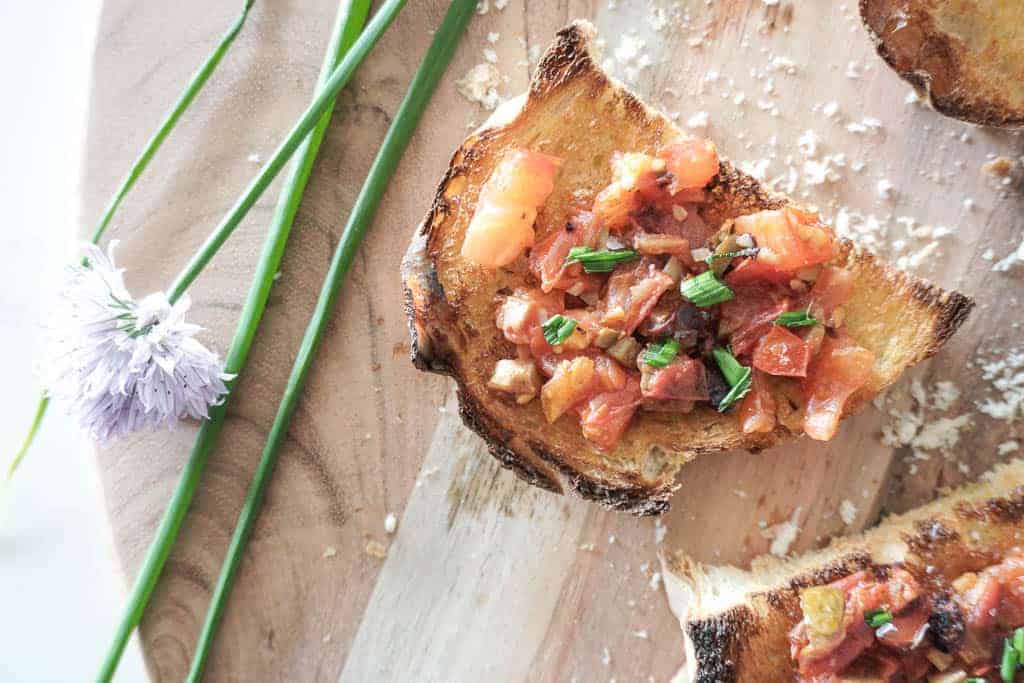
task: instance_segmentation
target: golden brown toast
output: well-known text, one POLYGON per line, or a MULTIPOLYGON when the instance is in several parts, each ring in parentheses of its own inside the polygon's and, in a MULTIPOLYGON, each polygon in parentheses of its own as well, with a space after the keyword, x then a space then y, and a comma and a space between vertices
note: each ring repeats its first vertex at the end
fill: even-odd
POLYGON ((860 0, 861 16, 875 43, 879 54, 901 77, 913 85, 920 95, 942 114, 985 126, 1024 127, 1024 4, 1018 0, 860 0))
MULTIPOLYGON (((497 270, 481 268, 459 255, 464 233, 475 209, 477 194, 506 149, 524 146, 565 159, 554 190, 537 219, 538 239, 544 226, 561 226, 582 195, 591 197, 610 181, 610 159, 615 151, 653 151, 664 141, 682 135, 666 117, 652 110, 602 71, 587 50, 595 32, 589 23, 577 22, 560 31, 541 61, 526 96, 496 113, 497 117, 468 138, 455 153, 424 222, 416 230, 402 266, 413 347, 413 360, 419 368, 452 376, 457 382, 462 417, 488 444, 493 455, 529 482, 559 493, 567 488, 612 508, 640 514, 657 514, 667 509, 678 467, 699 455, 735 449, 759 450, 796 434, 781 426, 769 434, 743 435, 733 414, 724 416, 708 406, 687 414, 639 413, 614 451, 604 452, 582 437, 577 420, 568 416, 548 425, 537 400, 523 407, 486 387, 497 359, 514 357, 515 347, 505 340, 495 325, 495 296, 525 283, 530 277, 524 258, 497 270)), ((847 333, 878 357, 872 382, 851 401, 847 414, 893 382, 909 366, 935 353, 963 322, 973 304, 969 299, 895 270, 845 242, 835 263, 854 272, 856 285, 847 312, 847 333)), ((745 214, 790 203, 725 161, 708 189, 710 200, 700 215, 711 225, 745 214)))
POLYGON ((1024 459, 998 467, 978 483, 963 487, 914 511, 887 519, 883 524, 861 535, 836 539, 828 548, 787 561, 768 556, 754 560, 750 572, 727 566, 705 566, 679 554, 663 557, 665 586, 673 609, 684 630, 687 679, 702 683, 717 683, 795 680, 796 669, 790 655, 789 632, 800 619, 799 590, 808 586, 823 585, 863 569, 900 562, 921 568, 933 567, 928 573, 953 580, 981 557, 999 561, 1010 550, 1024 544, 1024 459))

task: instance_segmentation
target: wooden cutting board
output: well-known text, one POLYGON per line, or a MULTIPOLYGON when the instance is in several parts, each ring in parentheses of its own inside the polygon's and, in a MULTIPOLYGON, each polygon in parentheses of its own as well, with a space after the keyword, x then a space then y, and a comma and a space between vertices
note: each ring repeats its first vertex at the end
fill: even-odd
MULTIPOLYGON (((962 395, 941 416, 958 416, 992 393, 977 364, 977 352, 1020 343, 1020 273, 992 271, 992 264, 1020 244, 1023 202, 1017 189, 979 171, 989 155, 1020 156, 1019 136, 971 128, 904 101, 910 89, 881 64, 849 3, 737 0, 658 2, 552 0, 485 1, 420 127, 351 273, 294 424, 229 604, 207 674, 214 681, 465 681, 668 680, 682 662, 681 639, 659 584, 657 550, 682 547, 702 559, 741 562, 768 549, 777 524, 795 518, 800 531, 790 549, 802 550, 933 495, 938 485, 972 476, 997 458, 996 445, 1014 437, 1013 426, 975 413, 949 458, 934 450, 923 461, 879 441, 888 415, 872 407, 850 421, 831 444, 800 442, 756 455, 732 454, 706 458, 684 469, 673 508, 660 522, 610 513, 576 499, 533 490, 499 468, 457 418, 448 380, 415 372, 410 364, 398 269, 400 258, 453 149, 488 113, 458 94, 456 81, 494 50, 503 97, 525 90, 530 68, 555 31, 575 17, 589 17, 601 30, 610 67, 652 103, 696 124, 707 111, 710 134, 726 155, 740 162, 767 159, 766 177, 787 176, 787 156, 803 179, 809 129, 820 139, 811 161, 845 153, 833 182, 796 184, 796 195, 833 216, 841 205, 890 225, 882 253, 905 234, 898 217, 953 230, 917 271, 977 298, 981 305, 943 354, 914 373, 928 390, 939 379, 957 383, 962 395), (847 527, 836 510, 845 499, 854 513, 847 527), (385 533, 387 514, 397 516, 397 532, 385 533), (894 187, 887 199, 878 190, 883 179, 894 187)), ((442 0, 412 1, 339 101, 248 367, 241 378, 225 429, 140 631, 153 680, 182 680, 233 525, 338 234, 384 132, 444 10, 442 0)), ((273 149, 309 99, 336 6, 328 0, 259 0, 238 42, 126 203, 111 231, 131 289, 139 295, 166 286, 273 149)), ((84 233, 177 92, 229 23, 240 2, 107 0, 97 41, 81 220, 84 233)), ((134 436, 97 451, 111 527, 127 582, 135 574, 191 444, 196 428, 187 425, 174 432, 134 436)), ((222 350, 231 336, 275 199, 276 186, 261 201, 193 288, 192 320, 207 327, 203 339, 222 350)), ((911 238, 911 252, 931 240, 911 238)))

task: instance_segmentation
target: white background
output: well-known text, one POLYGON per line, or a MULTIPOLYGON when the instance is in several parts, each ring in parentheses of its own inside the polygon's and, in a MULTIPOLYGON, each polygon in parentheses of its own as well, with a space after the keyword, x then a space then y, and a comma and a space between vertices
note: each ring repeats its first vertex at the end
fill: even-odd
MULTIPOLYGON (((0 191, 0 269, 4 283, 0 290, 0 346, 3 384, 0 393, 0 462, 4 471, 28 424, 39 391, 37 368, 44 362, 41 321, 78 221, 78 187, 85 130, 91 64, 100 0, 1 0, 0 5, 0 191)), ((37 683, 85 681, 93 679, 120 615, 126 585, 115 561, 96 473, 86 443, 69 418, 52 406, 38 441, 18 473, 0 513, 0 680, 4 683, 37 683)), ((141 659, 133 642, 122 662, 116 681, 145 681, 141 659)))

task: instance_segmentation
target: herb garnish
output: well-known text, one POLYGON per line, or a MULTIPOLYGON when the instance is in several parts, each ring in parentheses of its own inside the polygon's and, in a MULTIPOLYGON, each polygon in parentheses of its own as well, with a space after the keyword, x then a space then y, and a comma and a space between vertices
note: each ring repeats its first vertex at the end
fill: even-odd
POLYGON ((713 355, 723 375, 731 388, 718 405, 719 412, 724 412, 748 393, 751 387, 752 371, 750 367, 742 366, 728 348, 717 347, 713 351, 713 355))
POLYGON ((564 343, 571 335, 578 325, 575 319, 558 314, 550 318, 541 326, 543 331, 544 338, 550 345, 555 346, 564 343))
POLYGON ((875 609, 865 613, 864 619, 868 626, 872 628, 878 628, 893 621, 893 617, 892 613, 884 609, 875 609))
POLYGON ((572 247, 566 260, 566 264, 581 263, 585 271, 589 273, 602 273, 611 272, 618 263, 636 258, 636 252, 628 249, 618 250, 595 250, 589 247, 572 247))
POLYGON ((651 344, 644 353, 642 358, 644 363, 653 367, 662 368, 667 366, 677 355, 680 347, 679 341, 674 338, 670 338, 659 344, 651 344))
POLYGON ((697 276, 683 281, 680 286, 681 295, 698 307, 707 307, 733 299, 735 294, 728 286, 719 281, 712 271, 707 271, 697 276))

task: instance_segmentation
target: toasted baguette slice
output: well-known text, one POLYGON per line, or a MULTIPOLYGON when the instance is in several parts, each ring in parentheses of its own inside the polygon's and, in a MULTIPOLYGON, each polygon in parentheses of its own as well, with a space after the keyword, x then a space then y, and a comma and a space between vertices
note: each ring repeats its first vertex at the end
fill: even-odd
POLYGON ((788 633, 800 619, 799 589, 828 583, 863 569, 900 562, 921 569, 933 567, 928 573, 951 580, 976 566, 965 565, 985 557, 990 563, 1000 561, 1010 549, 1024 545, 1024 459, 994 468, 976 484, 965 486, 908 513, 890 518, 865 534, 837 539, 828 548, 786 561, 768 555, 754 560, 749 572, 728 566, 705 566, 681 554, 663 556, 665 586, 672 607, 684 630, 687 680, 712 683, 795 680, 796 669, 790 655, 788 633))
POLYGON ((861 16, 875 43, 879 55, 905 80, 941 114, 982 125, 1002 127, 1024 127, 1024 4, 1018 0, 860 0, 861 16))
MULTIPOLYGON (((580 194, 594 195, 610 181, 610 159, 619 150, 653 152, 662 142, 682 135, 665 116, 651 110, 599 68, 587 49, 595 33, 590 23, 578 22, 560 31, 541 61, 527 95, 497 113, 497 118, 469 137, 455 153, 424 222, 416 230, 402 267, 414 362, 421 369, 451 375, 457 382, 462 417, 487 443, 493 456, 531 483, 560 493, 566 488, 616 509, 652 515, 666 510, 678 467, 698 455, 736 449, 758 450, 795 435, 783 427, 770 434, 743 435, 735 415, 722 415, 708 406, 688 414, 640 413, 615 450, 606 453, 582 437, 578 421, 568 416, 548 425, 537 401, 521 406, 486 387, 497 359, 514 357, 515 348, 503 338, 495 323, 495 297, 529 281, 525 258, 499 270, 484 269, 460 257, 460 249, 480 188, 506 150, 524 146, 563 157, 565 163, 537 224, 562 225, 580 194)), ((847 310, 847 333, 877 356, 874 378, 847 406, 850 413, 896 379, 909 366, 935 353, 963 322, 973 304, 963 295, 949 292, 891 268, 845 242, 836 263, 855 274, 855 289, 847 310)), ((725 160, 709 187, 710 202, 701 214, 711 225, 739 215, 787 205, 791 200, 773 193, 725 160)))

